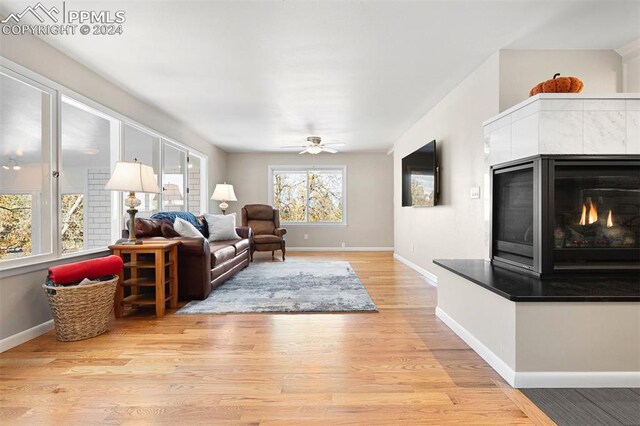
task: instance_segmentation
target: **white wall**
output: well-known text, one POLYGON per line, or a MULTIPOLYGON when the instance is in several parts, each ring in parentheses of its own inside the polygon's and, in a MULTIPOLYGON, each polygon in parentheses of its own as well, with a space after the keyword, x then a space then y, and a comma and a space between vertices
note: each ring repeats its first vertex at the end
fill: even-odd
POLYGON ((268 165, 347 165, 347 226, 285 226, 287 230, 286 238, 288 247, 340 247, 343 241, 347 247, 393 247, 393 193, 392 176, 393 164, 391 156, 384 154, 320 154, 315 156, 292 154, 233 154, 228 155, 227 182, 233 184, 238 201, 230 204, 229 212, 237 212, 239 221, 241 209, 244 204, 268 203, 268 165), (303 238, 304 234, 308 234, 308 241, 303 238))
POLYGON ((484 185, 487 168, 484 149, 482 122, 498 113, 498 76, 499 58, 497 52, 480 66, 402 136, 394 145, 394 235, 395 253, 432 273, 439 270, 431 261, 436 258, 486 258, 488 254, 488 220, 484 199, 470 199, 471 186, 480 186, 483 198, 487 189, 484 185), (426 208, 401 207, 401 159, 434 138, 437 142, 441 173, 441 193, 439 206, 426 208))
MULTIPOLYGON (((28 36, 3 37, 0 46, 0 56, 5 58, 81 94, 134 120, 208 155, 209 163, 209 188, 213 188, 216 183, 224 180, 226 173, 226 153, 157 108, 147 104, 97 74, 36 37, 28 36)), ((0 280, 0 340, 34 327, 51 318, 50 312, 44 292, 41 287, 46 275, 46 268, 25 274, 12 276, 3 276, 0 280)))
POLYGON ((559 73, 563 76, 574 76, 580 78, 584 84, 583 93, 600 94, 622 92, 622 57, 613 50, 501 50, 500 55, 500 112, 505 110, 529 97, 529 91, 539 83, 552 78, 555 73, 559 73))

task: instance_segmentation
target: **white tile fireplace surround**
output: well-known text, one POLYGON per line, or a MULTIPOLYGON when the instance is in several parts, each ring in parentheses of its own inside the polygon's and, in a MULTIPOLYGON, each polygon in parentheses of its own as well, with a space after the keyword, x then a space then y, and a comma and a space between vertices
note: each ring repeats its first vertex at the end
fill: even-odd
POLYGON ((483 123, 486 148, 489 153, 489 163, 493 165, 538 154, 640 154, 640 94, 623 94, 594 95, 580 94, 540 94, 520 103, 483 123))

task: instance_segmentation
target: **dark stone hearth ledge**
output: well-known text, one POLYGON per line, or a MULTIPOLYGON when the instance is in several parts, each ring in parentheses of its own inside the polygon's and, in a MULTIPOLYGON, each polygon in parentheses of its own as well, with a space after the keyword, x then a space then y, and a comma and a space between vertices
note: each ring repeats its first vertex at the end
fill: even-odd
POLYGON ((569 301, 584 302, 617 302, 640 301, 640 273, 636 276, 618 276, 614 275, 604 276, 580 275, 574 274, 559 278, 545 278, 544 280, 495 266, 488 261, 480 259, 436 259, 434 263, 484 288, 512 301, 519 302, 565 302, 569 301))

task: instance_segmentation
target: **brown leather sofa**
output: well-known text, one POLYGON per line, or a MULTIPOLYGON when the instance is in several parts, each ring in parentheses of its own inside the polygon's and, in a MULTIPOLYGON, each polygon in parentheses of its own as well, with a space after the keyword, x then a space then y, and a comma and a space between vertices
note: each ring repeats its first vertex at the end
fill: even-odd
MULTIPOLYGON (((178 275, 179 298, 187 300, 200 299, 205 299, 212 290, 249 265, 251 257, 251 246, 252 230, 247 227, 235 227, 240 239, 210 242, 204 237, 182 237, 174 230, 171 222, 166 220, 137 218, 136 223, 136 238, 143 240, 180 240, 181 244, 178 248, 178 275)), ((197 218, 205 230, 209 230, 205 218, 201 216, 197 218)), ((128 238, 128 231, 124 230, 122 238, 128 238)))
POLYGON ((242 225, 253 230, 253 237, 251 245, 251 260, 253 260, 253 253, 256 251, 271 251, 273 256, 276 250, 282 250, 282 260, 285 261, 286 249, 286 243, 283 237, 287 232, 285 228, 280 228, 279 211, 268 205, 258 204, 245 205, 242 209, 242 225))

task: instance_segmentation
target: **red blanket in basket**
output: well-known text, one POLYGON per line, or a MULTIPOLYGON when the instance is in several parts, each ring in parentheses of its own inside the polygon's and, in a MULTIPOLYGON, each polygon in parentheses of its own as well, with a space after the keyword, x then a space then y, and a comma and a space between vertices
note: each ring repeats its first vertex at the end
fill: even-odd
POLYGON ((106 257, 93 259, 49 268, 49 277, 52 282, 64 285, 71 284, 75 284, 86 278, 93 280, 106 276, 120 273, 123 268, 123 261, 119 256, 111 255, 106 257))

